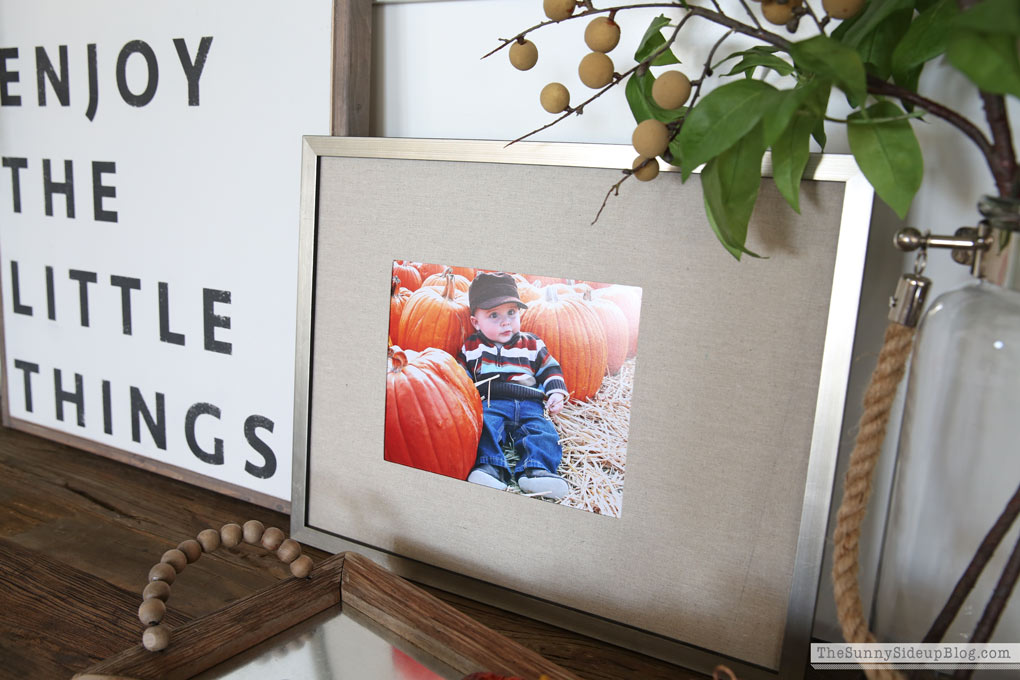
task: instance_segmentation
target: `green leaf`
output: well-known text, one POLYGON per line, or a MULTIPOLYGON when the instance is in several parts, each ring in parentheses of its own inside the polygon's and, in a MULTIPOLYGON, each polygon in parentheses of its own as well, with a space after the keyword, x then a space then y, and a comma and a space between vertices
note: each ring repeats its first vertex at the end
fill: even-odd
MULTIPOLYGON (((640 42, 634 57, 635 61, 642 62, 648 59, 666 43, 666 39, 661 34, 661 28, 668 25, 671 20, 661 14, 652 20, 640 42)), ((667 49, 652 61, 651 65, 658 66, 681 63, 669 48, 667 49)))
POLYGON ((791 55, 801 71, 812 72, 832 81, 846 93, 848 99, 853 106, 859 106, 866 96, 866 76, 864 67, 860 57, 856 51, 824 35, 819 35, 804 41, 792 44, 790 49, 791 55))
POLYGON ((849 115, 847 130, 849 146, 861 170, 880 196, 901 218, 905 216, 913 198, 920 186, 923 175, 923 162, 921 150, 909 121, 904 119, 872 123, 868 119, 888 119, 904 115, 902 110, 890 101, 881 101, 863 110, 849 115))
POLYGON ((772 86, 757 80, 739 80, 720 86, 704 97, 689 112, 678 137, 684 164, 682 169, 683 179, 687 179, 696 167, 718 155, 733 145, 755 127, 771 104, 778 91, 772 86))
POLYGON ((688 107, 683 107, 677 110, 667 110, 657 105, 651 95, 651 88, 655 79, 651 73, 647 71, 640 75, 636 72, 629 77, 625 86, 625 95, 635 120, 639 123, 646 119, 653 118, 665 123, 671 122, 684 116, 688 107))
POLYGON ((943 53, 946 48, 946 41, 950 31, 953 18, 958 15, 958 7, 955 0, 940 0, 915 18, 900 43, 895 49, 892 56, 892 71, 897 83, 903 85, 910 80, 908 73, 943 53))
POLYGON ((984 0, 960 14, 955 23, 955 28, 963 28, 985 33, 1020 36, 1020 4, 1015 0, 984 0))
POLYGON ((826 146, 827 138, 825 131, 825 122, 824 117, 820 117, 812 131, 812 136, 823 150, 826 146))
POLYGON ((881 26, 891 14, 899 10, 909 9, 914 10, 914 0, 872 0, 858 16, 859 18, 839 38, 843 44, 856 48, 870 34, 881 26))
POLYGON ((730 76, 742 73, 752 73, 754 69, 760 66, 771 69, 783 76, 790 75, 794 70, 792 64, 768 51, 753 48, 748 50, 730 55, 727 59, 739 56, 743 58, 725 75, 730 76))
POLYGON ((907 8, 892 13, 874 30, 865 37, 856 48, 868 72, 883 80, 889 79, 892 71, 892 56, 895 49, 909 28, 913 14, 913 8, 907 8))
POLYGON ((949 37, 946 54, 948 61, 970 78, 979 89, 996 94, 1011 94, 1020 98, 1020 62, 1018 62, 1016 40, 1011 36, 999 34, 983 34, 970 30, 960 29, 954 31, 949 37))
POLYGON ((736 143, 708 162, 701 175, 704 199, 710 223, 717 236, 730 253, 739 260, 741 253, 758 256, 745 247, 748 225, 761 183, 761 161, 765 149, 762 128, 758 124, 736 143))
POLYGON ((822 117, 811 111, 802 109, 797 112, 790 123, 772 146, 773 175, 778 189, 791 207, 799 214, 799 187, 803 173, 809 158, 809 142, 812 131, 822 117))
POLYGON ((766 146, 771 146, 787 127, 794 115, 802 106, 819 116, 824 116, 827 106, 831 83, 825 80, 816 78, 812 80, 800 82, 795 88, 780 91, 771 110, 763 118, 763 127, 766 146))

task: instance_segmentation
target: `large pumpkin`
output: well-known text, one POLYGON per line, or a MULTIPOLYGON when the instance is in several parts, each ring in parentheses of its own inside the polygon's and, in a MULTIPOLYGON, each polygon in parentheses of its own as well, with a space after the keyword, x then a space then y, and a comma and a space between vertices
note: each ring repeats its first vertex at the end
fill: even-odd
POLYGON ((454 274, 454 284, 457 290, 461 292, 468 293, 470 286, 470 281, 462 275, 453 273, 452 268, 446 267, 443 273, 429 275, 423 282, 421 286, 430 286, 442 288, 445 287, 446 279, 447 272, 454 274))
POLYGON ((541 298, 529 304, 521 319, 521 331, 533 333, 543 340, 552 356, 560 363, 568 390, 575 399, 584 400, 594 396, 601 386, 607 367, 607 339, 601 323, 595 313, 580 298, 561 298, 552 287, 545 287, 541 298))
POLYGON ((450 354, 438 349, 430 349, 420 353, 392 346, 389 351, 386 399, 384 456, 385 460, 464 480, 475 463, 482 426, 482 406, 479 394, 467 374, 450 354))
POLYGON ((595 297, 608 300, 616 304, 627 318, 628 322, 629 337, 628 358, 635 356, 637 351, 638 334, 641 300, 641 289, 636 287, 617 285, 613 285, 606 288, 599 289, 594 292, 595 297))
POLYGON ((389 333, 391 338, 395 335, 398 329, 400 317, 406 302, 413 293, 400 285, 400 280, 397 276, 393 276, 391 283, 390 314, 389 333))
POLYGON ((589 290, 584 293, 583 300, 596 314, 606 333, 607 343, 607 374, 616 376, 626 359, 629 346, 629 332, 627 318, 616 304, 608 300, 591 296, 593 291, 589 290))
POLYGON ((398 330, 394 339, 399 346, 416 351, 422 351, 430 347, 439 348, 453 355, 457 354, 467 337, 472 331, 469 306, 466 296, 456 290, 454 274, 448 272, 443 290, 426 285, 414 292, 408 300, 401 314, 398 330))
POLYGON ((422 285, 422 277, 417 268, 409 264, 402 264, 395 261, 393 269, 393 275, 399 278, 402 286, 413 292, 417 290, 422 285))

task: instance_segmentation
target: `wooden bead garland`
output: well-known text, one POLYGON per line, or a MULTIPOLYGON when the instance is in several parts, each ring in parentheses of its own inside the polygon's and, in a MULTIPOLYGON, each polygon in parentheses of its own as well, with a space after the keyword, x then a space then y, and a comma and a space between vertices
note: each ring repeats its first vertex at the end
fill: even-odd
POLYGON ((159 562, 150 569, 147 584, 142 593, 143 601, 138 610, 138 619, 147 626, 142 636, 142 644, 148 651, 161 651, 170 644, 171 630, 161 622, 166 613, 166 603, 171 591, 170 585, 187 564, 197 561, 204 552, 213 552, 221 546, 234 547, 243 542, 261 546, 270 551, 275 551, 278 558, 289 566, 291 574, 297 578, 307 578, 314 567, 311 558, 302 554, 301 544, 287 537, 283 531, 275 527, 266 528, 259 520, 250 520, 242 526, 235 523, 224 524, 220 530, 206 529, 200 532, 195 539, 189 539, 180 543, 177 548, 168 550, 163 554, 159 562))

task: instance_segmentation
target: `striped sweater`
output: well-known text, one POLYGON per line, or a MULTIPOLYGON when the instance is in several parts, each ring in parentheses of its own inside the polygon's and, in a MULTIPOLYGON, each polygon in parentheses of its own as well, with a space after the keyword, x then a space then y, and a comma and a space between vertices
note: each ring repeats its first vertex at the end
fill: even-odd
POLYGON ((569 396, 559 363, 552 357, 542 340, 535 335, 522 332, 517 334, 504 344, 494 343, 485 338, 480 332, 475 332, 467 338, 456 358, 471 377, 483 398, 544 400, 547 396, 557 392, 562 393, 565 399, 569 396))

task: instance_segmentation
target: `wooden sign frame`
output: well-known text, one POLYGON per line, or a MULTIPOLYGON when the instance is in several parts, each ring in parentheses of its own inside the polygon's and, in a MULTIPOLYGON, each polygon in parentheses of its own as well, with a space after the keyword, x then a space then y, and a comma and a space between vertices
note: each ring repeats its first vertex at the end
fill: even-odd
POLYGON ((744 678, 799 678, 806 667, 855 331, 873 191, 849 156, 814 156, 803 179, 800 216, 790 211, 773 184, 764 179, 747 246, 770 259, 735 262, 717 242, 704 214, 698 178, 684 184, 668 167, 652 184, 629 183, 591 226, 591 217, 634 153, 624 146, 429 140, 306 138, 303 172, 292 536, 331 551, 357 548, 404 577, 480 600, 707 673, 723 662, 744 678), (388 296, 393 260, 400 259, 640 286, 643 294, 622 517, 602 517, 386 462, 383 453, 388 296), (483 246, 512 229, 519 243, 542 243, 544 248, 502 249, 483 246))
POLYGON ((396 637, 465 675, 475 672, 488 671, 529 680, 546 677, 550 680, 577 680, 568 671, 467 616, 359 554, 350 552, 329 557, 315 568, 307 579, 289 578, 171 631, 171 646, 160 652, 149 652, 139 644, 97 664, 74 676, 78 680, 98 680, 115 677, 142 680, 182 680, 202 673, 313 616, 334 607, 358 612, 396 637))
MULTIPOLYGON (((330 128, 333 135, 368 135, 370 122, 371 53, 372 47, 372 0, 333 0, 331 102, 330 128)), ((254 490, 93 440, 10 416, 10 374, 0 389, 0 421, 3 425, 141 468, 282 512, 290 512, 290 502, 254 490)), ((6 367, 7 357, 3 324, 3 300, 0 299, 0 365, 6 367)))

